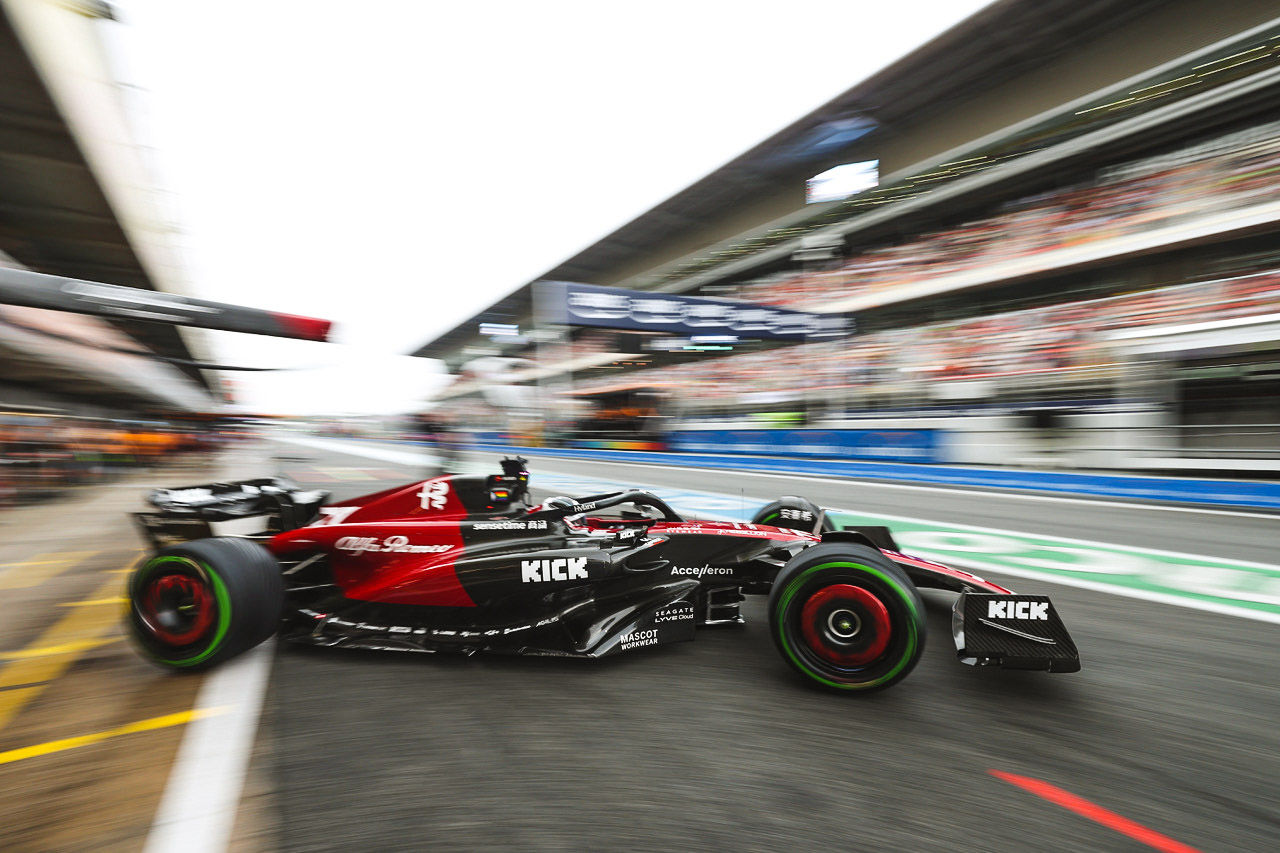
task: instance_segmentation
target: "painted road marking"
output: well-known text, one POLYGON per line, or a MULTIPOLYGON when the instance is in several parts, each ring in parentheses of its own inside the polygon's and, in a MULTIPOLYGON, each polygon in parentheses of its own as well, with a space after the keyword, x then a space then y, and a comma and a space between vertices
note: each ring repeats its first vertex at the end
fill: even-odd
POLYGON ((274 648, 274 640, 269 641, 217 668, 207 675, 196 700, 196 712, 224 709, 225 713, 202 716, 186 730, 144 849, 146 853, 220 853, 226 849, 233 826, 259 718, 274 648))
MULTIPOLYGON (((959 567, 1005 574, 1280 624, 1280 566, 1153 549, 1106 544, 1064 537, 1054 537, 879 513, 859 513, 833 508, 828 511, 838 525, 888 526, 905 551, 959 567)), ((767 499, 655 487, 647 487, 673 507, 701 515, 746 521, 767 499)), ((615 485, 613 481, 587 477, 538 474, 538 485, 553 490, 590 492, 615 485)))
POLYGON ((23 683, 1 686, 0 687, 0 691, 25 689, 31 687, 44 686, 49 682, 43 681, 39 682, 23 683))
POLYGON ((1199 853, 1198 849, 1182 843, 1062 789, 1040 780, 992 769, 987 771, 993 776, 1059 806, 1164 853, 1199 853))
MULTIPOLYGON (((7 663, 0 672, 0 730, 4 729, 24 706, 42 692, 46 685, 61 675, 76 662, 82 650, 52 655, 23 657, 7 663)), ((77 608, 44 631, 27 649, 44 649, 87 640, 95 640, 119 624, 119 612, 113 609, 99 608, 77 608)), ((105 595, 118 590, 120 581, 113 577, 105 581, 95 594, 105 595)))
POLYGON ((72 602, 63 602, 58 604, 59 607, 93 607, 105 605, 114 605, 127 604, 130 600, 126 597, 116 596, 114 597, 105 597, 89 599, 72 602))
POLYGON ((908 552, 968 568, 1039 579, 1053 579, 1064 584, 1119 593, 1168 603, 1171 596, 1190 607, 1280 623, 1280 567, 1179 553, 1084 542, 1072 540, 873 514, 854 514, 841 511, 830 513, 837 525, 889 525, 897 542, 908 552))
POLYGON ((411 466, 422 466, 430 464, 438 464, 440 458, 435 454, 423 451, 398 449, 375 446, 354 445, 346 442, 329 439, 322 439, 305 436, 289 436, 275 435, 268 437, 276 441, 324 450, 328 450, 411 466))
POLYGON ((82 552, 59 552, 39 555, 41 559, 36 559, 0 564, 0 590, 7 590, 34 587, 59 574, 74 564, 100 552, 84 551, 82 552))
POLYGON ((31 746, 0 752, 0 765, 51 754, 98 743, 115 737, 185 724, 191 721, 207 716, 222 713, 223 709, 194 709, 144 720, 96 733, 57 740, 31 746))
POLYGON ((29 647, 21 650, 9 652, 0 652, 0 660, 17 660, 78 652, 84 651, 117 641, 118 637, 79 640, 48 647, 29 647))

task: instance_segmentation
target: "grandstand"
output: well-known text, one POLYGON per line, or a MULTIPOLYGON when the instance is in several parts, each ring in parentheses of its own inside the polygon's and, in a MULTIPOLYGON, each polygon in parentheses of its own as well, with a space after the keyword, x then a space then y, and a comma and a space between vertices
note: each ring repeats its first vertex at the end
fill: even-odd
POLYGON ((481 381, 460 381, 437 396, 438 405, 471 427, 523 430, 578 441, 661 431, 676 449, 776 450, 777 442, 759 440, 768 424, 807 425, 816 445, 839 446, 846 455, 948 462, 1253 471, 1280 465, 1280 257, 1272 240, 1280 225, 1280 124, 1272 120, 1280 93, 1280 10, 1275 3, 1002 1, 993 4, 540 277, 671 293, 722 296, 822 313, 852 313, 859 332, 847 340, 815 342, 732 341, 732 350, 661 346, 649 334, 538 326, 531 282, 417 351, 459 368, 480 355, 530 359, 537 364, 505 380, 538 385, 542 413, 493 406, 481 381), (805 204, 805 180, 838 165, 878 161, 879 186, 842 199, 805 204))

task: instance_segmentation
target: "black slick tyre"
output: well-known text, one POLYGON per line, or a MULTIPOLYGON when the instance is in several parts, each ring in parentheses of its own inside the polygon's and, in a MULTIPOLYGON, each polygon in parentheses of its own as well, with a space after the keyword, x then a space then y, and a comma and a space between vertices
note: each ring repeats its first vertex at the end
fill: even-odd
POLYGON ((909 675, 923 652, 925 637, 924 607, 914 585, 901 570, 876 549, 854 543, 839 542, 816 546, 797 555, 780 571, 771 590, 768 606, 771 635, 776 648, 789 666, 816 685, 838 692, 866 693, 887 688, 909 675))
POLYGON ((164 668, 189 671, 203 670, 225 661, 261 643, 279 628, 284 597, 281 570, 273 556, 258 544, 242 538, 224 537, 191 541, 163 548, 148 558, 130 577, 128 585, 129 610, 127 627, 134 642, 147 658, 164 668))
POLYGON ((821 533, 836 530, 835 525, 825 515, 817 505, 805 498, 797 496, 785 496, 762 507, 751 519, 752 523, 768 525, 775 527, 821 533), (821 530, 814 531, 819 517, 822 518, 821 530))

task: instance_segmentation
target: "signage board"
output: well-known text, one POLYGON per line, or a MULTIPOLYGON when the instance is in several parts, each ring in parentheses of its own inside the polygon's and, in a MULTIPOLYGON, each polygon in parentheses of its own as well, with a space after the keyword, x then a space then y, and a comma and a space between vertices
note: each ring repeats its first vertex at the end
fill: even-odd
POLYGON ((544 281, 536 283, 539 322, 571 326, 582 326, 694 336, 721 335, 747 339, 816 340, 850 335, 854 327, 852 319, 844 314, 825 314, 796 311, 757 303, 561 282, 544 281))

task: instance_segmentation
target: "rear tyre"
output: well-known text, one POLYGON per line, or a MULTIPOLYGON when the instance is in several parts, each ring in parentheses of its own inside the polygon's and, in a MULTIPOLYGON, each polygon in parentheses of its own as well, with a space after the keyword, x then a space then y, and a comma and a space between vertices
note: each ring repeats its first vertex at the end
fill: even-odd
POLYGON ((245 539, 227 537, 197 540, 166 547, 150 557, 130 576, 128 630, 145 657, 166 668, 190 671, 205 669, 227 660, 259 644, 279 628, 284 597, 281 570, 273 556, 262 547, 245 539))
POLYGON ((921 656, 925 639, 924 607, 914 586, 904 573, 876 549, 853 543, 831 543, 802 551, 778 574, 769 597, 770 634, 781 655, 795 671, 824 688, 844 692, 871 692, 889 687, 909 675, 921 656))
POLYGON ((821 533, 836 530, 835 525, 825 516, 817 505, 805 498, 797 496, 786 496, 766 505, 759 510, 752 519, 752 523, 761 524, 782 528, 821 533), (813 530, 820 515, 823 519, 820 531, 813 530))

